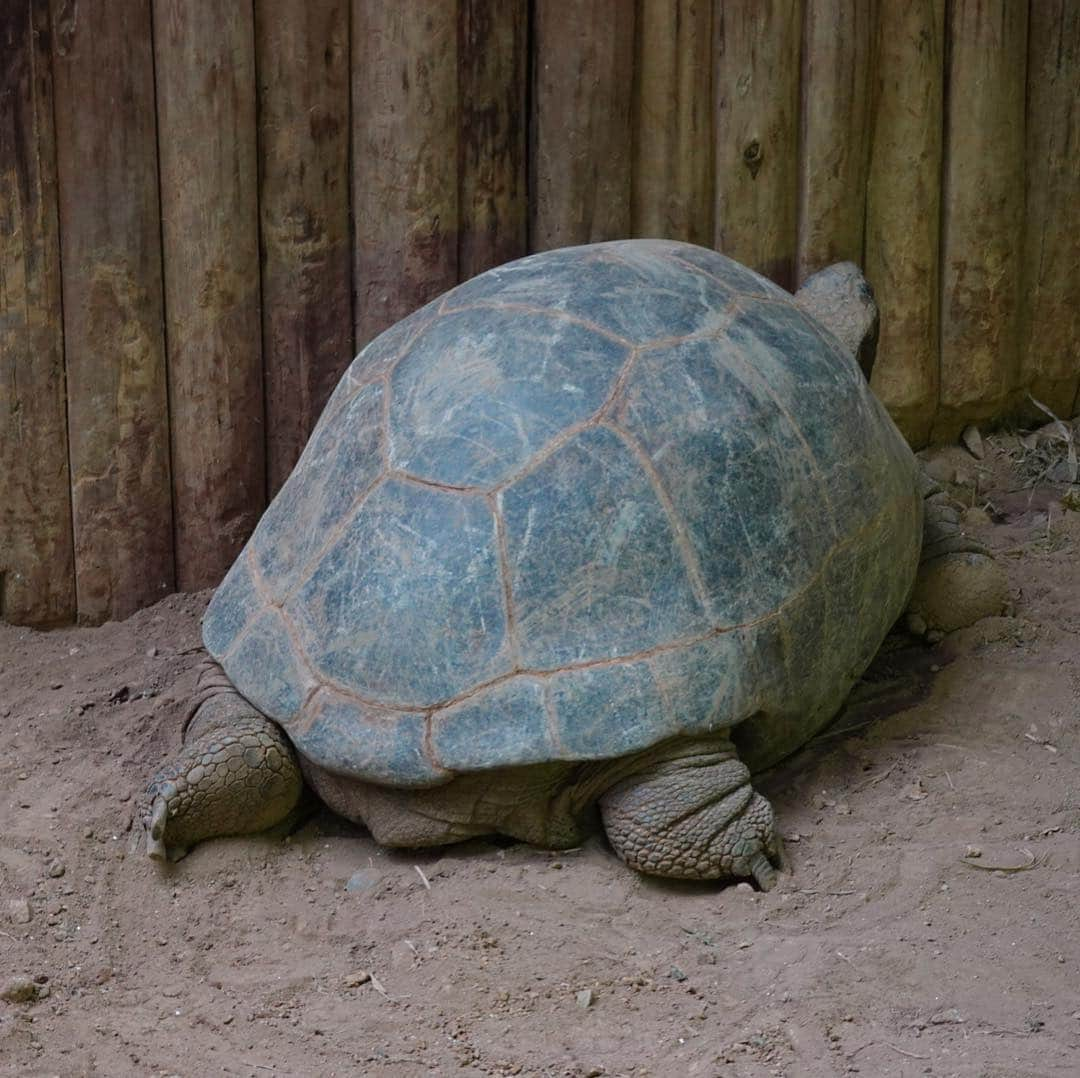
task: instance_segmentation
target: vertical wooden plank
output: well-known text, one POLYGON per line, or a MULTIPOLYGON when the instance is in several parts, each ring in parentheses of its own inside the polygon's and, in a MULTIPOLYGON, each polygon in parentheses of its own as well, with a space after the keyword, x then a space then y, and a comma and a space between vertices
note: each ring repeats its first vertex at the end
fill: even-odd
POLYGON ((715 172, 715 247, 790 289, 794 289, 797 236, 799 77, 802 0, 734 0, 716 5, 714 20, 715 172))
POLYGON ((933 437, 949 440, 966 424, 1000 414, 1019 378, 1017 319, 1024 202, 1024 123, 1028 4, 1011 0, 952 0, 948 10, 948 48, 943 190, 941 378, 940 408, 933 437))
POLYGON ((1024 271, 1023 380, 1036 398, 1063 417, 1080 410, 1080 234, 1080 6, 1070 0, 1039 0, 1031 4, 1026 127, 1027 210, 1024 271))
POLYGON ((526 253, 528 209, 526 162, 527 125, 526 102, 528 78, 528 0, 461 0, 458 58, 460 111, 460 232, 458 252, 458 274, 461 281, 526 253))
POLYGON ((457 0, 434 4, 419 0, 404 0, 390 5, 379 0, 354 0, 352 67, 353 165, 355 239, 356 343, 359 348, 381 331, 457 282, 458 229, 458 137, 457 0))
POLYGON ((0 5, 0 173, 0 619, 20 624, 48 625, 75 618, 75 603, 60 285, 52 79, 47 0, 0 5))
POLYGON ((799 215, 798 284, 813 273, 836 261, 851 260, 861 265, 863 258, 863 234, 871 111, 871 93, 878 0, 806 0, 803 39, 799 215))
POLYGON ((530 163, 531 177, 530 248, 536 251, 627 236, 631 226, 631 119, 635 13, 633 0, 534 0, 534 81, 530 163))
POLYGON ((352 260, 349 205, 349 0, 257 0, 255 10, 259 132, 259 207, 261 231, 263 343, 268 493, 272 497, 289 475, 327 399, 351 358, 353 333, 351 289, 352 260))
POLYGON ((636 38, 632 186, 632 230, 635 235, 673 238, 711 246, 713 241, 712 38, 712 0, 641 0, 636 38))
POLYGON ((939 277, 940 199, 945 0, 916 0, 909 4, 882 4, 878 33, 873 133, 867 190, 865 271, 874 288, 883 317, 871 384, 910 443, 920 447, 928 441, 938 398, 940 286, 939 277))
POLYGON ((254 47, 251 4, 192 5, 181 0, 154 0, 154 47, 157 75, 161 194, 178 586, 185 591, 215 585, 236 557, 266 502, 258 235, 254 47))
POLYGON ((150 10, 137 0, 82 0, 52 5, 64 320, 77 596, 79 619, 92 622, 124 617, 173 589, 173 543, 169 474, 168 417, 162 325, 161 256, 150 10))

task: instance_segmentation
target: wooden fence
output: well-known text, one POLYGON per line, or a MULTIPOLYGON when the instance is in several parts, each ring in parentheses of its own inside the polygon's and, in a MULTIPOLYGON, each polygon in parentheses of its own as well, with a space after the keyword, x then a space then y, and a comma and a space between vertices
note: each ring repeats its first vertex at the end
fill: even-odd
POLYGON ((530 250, 631 235, 669 236, 714 245, 790 287, 824 264, 847 257, 864 264, 884 310, 875 386, 914 445, 954 436, 963 424, 1015 413, 1030 392, 1060 415, 1074 412, 1080 372, 1080 5, 1073 0, 522 0, 5 0, 0 5, 0 618, 33 625, 123 617, 174 589, 198 589, 218 582, 296 458, 320 408, 354 350, 386 326, 455 282, 530 250))

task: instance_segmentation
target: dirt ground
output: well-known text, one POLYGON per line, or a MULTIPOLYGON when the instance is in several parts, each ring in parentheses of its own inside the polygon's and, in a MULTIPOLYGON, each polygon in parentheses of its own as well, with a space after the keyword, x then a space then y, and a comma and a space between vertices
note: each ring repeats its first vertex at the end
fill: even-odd
POLYGON ((123 623, 43 633, 0 627, 0 989, 17 999, 0 1002, 0 1073, 7 1075, 411 1075, 469 1070, 489 1075, 918 1076, 1080 1075, 1080 513, 1063 508, 1061 485, 1023 488, 1034 459, 1015 438, 1001 438, 981 464, 958 448, 937 461, 973 510, 972 527, 999 553, 1010 578, 1014 608, 930 648, 906 643, 882 654, 831 731, 757 784, 776 807, 791 866, 775 890, 652 882, 625 869, 598 837, 569 853, 484 841, 422 852, 380 850, 365 833, 322 811, 291 835, 210 842, 164 871, 134 848, 133 806, 150 772, 179 741, 181 714, 192 686, 205 596, 173 596, 123 623))

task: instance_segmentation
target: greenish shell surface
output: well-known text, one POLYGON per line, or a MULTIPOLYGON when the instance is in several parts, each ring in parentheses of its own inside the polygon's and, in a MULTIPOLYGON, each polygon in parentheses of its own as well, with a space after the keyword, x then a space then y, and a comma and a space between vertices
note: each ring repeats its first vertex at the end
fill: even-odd
POLYGON ((922 524, 913 457, 851 357, 780 288, 716 252, 676 242, 634 240, 544 252, 489 271, 454 289, 385 332, 360 353, 338 386, 297 465, 209 605, 203 641, 243 695, 282 725, 303 755, 334 772, 389 785, 433 786, 459 773, 538 762, 612 758, 676 736, 733 727, 750 766, 762 766, 805 741, 834 713, 907 601, 918 560, 922 524))

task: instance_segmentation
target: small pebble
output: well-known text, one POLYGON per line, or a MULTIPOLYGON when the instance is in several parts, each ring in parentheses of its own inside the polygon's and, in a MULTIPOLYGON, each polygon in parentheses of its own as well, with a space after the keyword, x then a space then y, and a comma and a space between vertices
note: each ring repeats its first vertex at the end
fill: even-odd
POLYGON ((47 868, 47 873, 50 878, 61 878, 65 873, 66 867, 62 861, 58 859, 54 859, 49 864, 47 868))
POLYGON ((12 922, 16 924, 25 924, 31 921, 32 914, 29 902, 25 899, 14 899, 9 901, 8 905, 9 917, 12 922))
POLYGON ((976 459, 981 460, 985 458, 985 450, 980 433, 977 427, 973 425, 966 426, 962 432, 961 439, 962 443, 965 447, 976 459))
POLYGON ((965 856, 967 858, 976 859, 982 857, 982 851, 981 847, 973 845, 969 845, 966 847, 965 856))
POLYGON ((749 893, 754 894, 754 889, 752 885, 744 881, 737 884, 735 888, 736 892, 749 893))
POLYGON ((577 1005, 583 1009, 588 1009, 592 1004, 594 1000, 592 989, 584 989, 576 993, 575 997, 577 1005))
POLYGON ((345 890, 351 892, 362 892, 370 890, 376 886, 382 878, 380 873, 372 869, 359 869, 351 875, 345 885, 345 890))
POLYGON ((683 982, 687 980, 687 975, 677 966, 672 966, 669 975, 670 978, 678 982, 683 982))
POLYGON ((930 1023, 935 1025, 948 1024, 962 1024, 965 1020, 957 1008, 950 1008, 937 1013, 930 1018, 930 1023))

